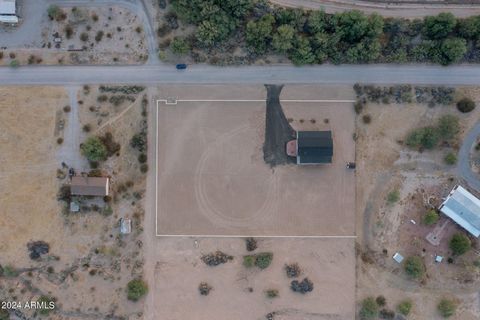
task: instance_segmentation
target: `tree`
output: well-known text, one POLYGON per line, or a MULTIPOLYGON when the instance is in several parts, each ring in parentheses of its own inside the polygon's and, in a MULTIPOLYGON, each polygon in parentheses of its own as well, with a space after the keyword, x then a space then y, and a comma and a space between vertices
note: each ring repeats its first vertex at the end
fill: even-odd
POLYGON ((476 106, 474 101, 471 99, 467 97, 465 97, 463 98, 457 102, 457 106, 456 104, 458 110, 463 113, 467 113, 472 111, 474 110, 476 106))
POLYGON ((269 252, 263 252, 265 253, 260 253, 256 255, 255 256, 255 265, 261 269, 263 269, 267 268, 270 264, 273 258, 273 253, 269 252))
POLYGON ((406 274, 410 277, 414 279, 418 279, 423 277, 425 273, 425 267, 422 258, 418 256, 410 256, 405 260, 404 267, 406 274))
POLYGON ((64 19, 65 18, 65 14, 64 13, 60 8, 59 6, 55 5, 50 5, 47 9, 47 13, 49 18, 52 20, 54 20, 59 21, 64 19))
POLYGON ((312 42, 314 53, 316 58, 316 62, 321 64, 321 63, 325 62, 328 58, 329 46, 329 35, 325 33, 318 33, 313 36, 312 42))
POLYGON ((199 26, 197 30, 196 36, 200 43, 206 46, 213 46, 221 37, 220 28, 215 24, 210 21, 203 21, 199 26))
POLYGON ((471 40, 475 40, 479 39, 480 35, 480 16, 473 16, 465 18, 459 20, 457 25, 458 33, 462 38, 470 39, 471 40))
POLYGON ((454 165, 457 161, 457 157, 453 152, 449 152, 444 158, 445 163, 449 165, 454 165))
POLYGON ((453 253, 453 254, 457 255, 461 255, 467 252, 471 249, 471 242, 469 238, 465 235, 461 233, 456 233, 458 234, 453 235, 450 241, 449 246, 453 253))
POLYGON ((443 12, 436 16, 429 16, 425 17, 424 22, 423 34, 426 38, 433 39, 442 39, 447 37, 454 29, 457 23, 456 19, 454 15, 450 13, 443 12))
POLYGON ((398 304, 397 307, 397 311, 401 314, 405 316, 408 316, 410 313, 412 308, 412 304, 411 300, 404 300, 398 304))
POLYGON ((272 37, 273 27, 275 20, 272 14, 266 14, 256 22, 254 21, 248 21, 246 29, 246 43, 249 48, 255 52, 259 54, 263 54, 267 51, 267 47, 272 37))
POLYGON ((315 56, 313 52, 309 42, 307 38, 303 37, 298 37, 296 41, 295 40, 295 45, 289 57, 295 65, 311 64, 315 62, 315 56))
POLYGON ((313 35, 319 33, 323 33, 325 30, 328 24, 328 15, 322 10, 314 10, 316 11, 312 11, 308 17, 307 22, 307 29, 309 33, 313 35))
POLYGON ((445 318, 448 318, 455 314, 456 308, 456 304, 454 301, 447 299, 442 299, 437 306, 437 308, 441 316, 445 318))
POLYGON ((424 215, 423 219, 423 223, 427 225, 432 225, 438 222, 439 218, 439 214, 434 210, 430 210, 424 215))
POLYGON ((372 297, 368 297, 362 301, 362 305, 359 313, 360 317, 360 319, 365 320, 372 319, 376 319, 378 315, 379 309, 377 304, 374 298, 372 297))
POLYGON ((181 37, 175 37, 171 43, 170 42, 170 47, 173 53, 177 54, 178 55, 183 55, 187 54, 190 50, 191 49, 189 44, 187 40, 185 38, 181 37))
POLYGON ((449 38, 441 42, 440 48, 440 52, 439 50, 440 56, 438 57, 434 57, 433 61, 437 62, 441 64, 446 65, 459 62, 463 57, 467 51, 467 47, 465 39, 455 38, 449 38))
POLYGON ((432 149, 437 145, 439 141, 439 137, 438 130, 433 127, 423 127, 425 128, 420 128, 413 131, 408 135, 406 139, 406 143, 409 147, 416 148, 421 147, 427 149, 432 149))
POLYGON ((142 297, 148 292, 148 287, 146 283, 141 279, 135 279, 130 281, 127 285, 127 298, 132 301, 137 301, 142 297))
POLYGON ((289 25, 281 25, 281 26, 277 28, 277 32, 273 35, 272 45, 275 50, 280 53, 285 53, 290 49, 293 47, 293 40, 295 33, 295 31, 293 27, 289 25))
POLYGON ((100 139, 101 138, 95 137, 90 137, 80 146, 82 154, 89 160, 92 161, 101 161, 106 159, 107 155, 107 149, 100 139))
POLYGON ((457 117, 452 115, 444 115, 439 119, 437 127, 440 138, 448 140, 454 138, 459 131, 460 130, 459 121, 457 117))

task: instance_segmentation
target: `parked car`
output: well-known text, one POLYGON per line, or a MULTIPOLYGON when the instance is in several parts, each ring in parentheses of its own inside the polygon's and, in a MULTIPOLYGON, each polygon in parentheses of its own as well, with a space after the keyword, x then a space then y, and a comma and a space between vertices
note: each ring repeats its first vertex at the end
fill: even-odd
POLYGON ((179 70, 183 70, 187 68, 187 64, 176 64, 176 69, 179 70))

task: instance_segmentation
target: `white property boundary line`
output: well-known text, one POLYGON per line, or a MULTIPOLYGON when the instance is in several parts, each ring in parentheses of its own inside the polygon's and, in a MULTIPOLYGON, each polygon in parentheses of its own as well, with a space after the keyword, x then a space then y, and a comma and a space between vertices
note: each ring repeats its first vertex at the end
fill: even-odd
MULTIPOLYGON (((181 99, 170 98, 166 99, 156 99, 156 117, 155 122, 156 126, 155 147, 155 227, 156 237, 180 237, 203 238, 243 238, 247 237, 266 238, 292 238, 333 239, 356 239, 357 235, 335 235, 313 236, 302 236, 290 235, 286 236, 252 235, 204 235, 162 234, 158 234, 158 157, 158 148, 159 126, 158 122, 159 108, 159 103, 162 102, 166 105, 177 105, 178 102, 266 102, 267 99, 234 100, 228 99, 181 99)), ((280 99, 280 102, 305 103, 354 103, 356 100, 300 100, 280 99)))

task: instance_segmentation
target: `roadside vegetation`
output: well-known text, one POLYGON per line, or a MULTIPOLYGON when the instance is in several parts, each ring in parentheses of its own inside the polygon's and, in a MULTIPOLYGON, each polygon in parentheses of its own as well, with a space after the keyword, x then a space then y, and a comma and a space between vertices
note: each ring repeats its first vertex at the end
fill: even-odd
POLYGON ((376 14, 366 15, 358 11, 349 11, 333 14, 328 14, 320 10, 314 11, 278 7, 270 5, 267 1, 241 0, 226 0, 221 2, 212 0, 171 0, 171 10, 165 14, 165 22, 158 30, 159 38, 165 38, 174 30, 179 28, 178 18, 184 27, 191 25, 196 26, 191 33, 162 44, 161 49, 169 47, 174 54, 182 55, 189 54, 197 62, 208 62, 216 64, 249 63, 274 55, 280 55, 286 57, 296 65, 329 63, 371 63, 375 62, 392 63, 425 62, 445 65, 462 62, 480 62, 480 48, 477 44, 480 37, 480 16, 459 19, 448 13, 412 20, 393 18, 384 18, 376 14), (241 54, 223 54, 236 52, 238 48, 243 49, 241 54))

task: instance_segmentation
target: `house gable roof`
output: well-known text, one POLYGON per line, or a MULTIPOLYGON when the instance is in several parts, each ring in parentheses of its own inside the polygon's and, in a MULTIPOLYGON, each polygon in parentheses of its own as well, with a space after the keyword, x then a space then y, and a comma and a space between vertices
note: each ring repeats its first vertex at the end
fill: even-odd
POLYGON ((333 154, 333 143, 331 131, 297 131, 297 144, 298 148, 297 155, 297 163, 300 164, 331 163, 333 154))
POLYGON ((73 176, 71 183, 71 194, 74 195, 97 196, 104 196, 108 195, 109 179, 105 177, 93 177, 73 176))

